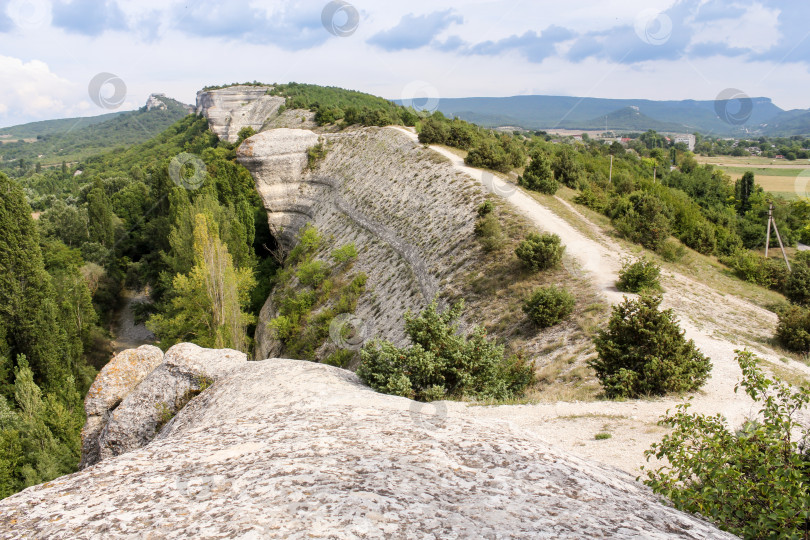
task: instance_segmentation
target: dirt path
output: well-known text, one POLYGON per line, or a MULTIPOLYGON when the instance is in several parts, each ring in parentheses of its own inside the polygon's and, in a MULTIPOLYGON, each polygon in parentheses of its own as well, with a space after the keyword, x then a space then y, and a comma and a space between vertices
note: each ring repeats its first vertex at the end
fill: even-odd
MULTIPOLYGON (((778 354, 760 343, 773 335, 777 319, 774 314, 737 297, 719 292, 682 274, 666 273, 661 280, 665 289, 663 306, 675 311, 686 334, 714 364, 710 380, 693 398, 693 410, 708 414, 722 413, 734 427, 756 412, 750 399, 741 392, 734 394, 734 388, 742 373, 734 359, 736 349, 749 348, 761 358, 810 377, 810 367, 795 361, 783 362, 778 354)), ((534 432, 546 441, 583 457, 604 462, 635 474, 645 462, 643 452, 665 432, 657 423, 660 416, 680 403, 682 399, 668 398, 656 400, 634 400, 621 402, 601 401, 489 407, 469 407, 460 403, 447 403, 449 414, 472 415, 504 420, 534 432), (596 433, 610 433, 610 439, 595 440, 596 433)), ((513 184, 484 171, 466 166, 461 157, 443 148, 431 146, 433 150, 448 158, 455 168, 482 182, 492 192, 503 197, 540 229, 560 236, 568 254, 576 259, 583 270, 589 273, 608 303, 620 303, 625 295, 614 288, 622 259, 630 254, 572 206, 557 198, 592 230, 588 236, 513 184)), ((414 131, 393 127, 413 138, 418 139, 414 131)))
POLYGON ((133 305, 149 301, 148 292, 138 292, 127 290, 122 293, 126 301, 120 312, 119 312, 114 331, 114 338, 111 345, 115 354, 124 350, 138 347, 145 344, 152 344, 155 340, 155 335, 142 324, 135 324, 133 309, 133 305))

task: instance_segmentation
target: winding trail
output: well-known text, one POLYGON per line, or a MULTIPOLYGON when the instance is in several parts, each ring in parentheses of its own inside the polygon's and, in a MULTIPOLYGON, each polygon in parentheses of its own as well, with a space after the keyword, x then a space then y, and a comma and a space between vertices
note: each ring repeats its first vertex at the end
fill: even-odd
POLYGON ((133 305, 150 301, 147 292, 138 292, 127 290, 122 295, 125 299, 124 305, 119 312, 116 319, 114 330, 114 338, 111 343, 114 354, 129 349, 133 349, 145 344, 153 344, 156 339, 155 335, 142 324, 136 324, 134 318, 133 305))
MULTIPOLYGON (((719 292, 683 274, 667 273, 661 276, 665 291, 663 307, 672 308, 686 334, 713 363, 712 375, 705 386, 694 395, 692 410, 708 414, 722 413, 733 427, 757 413, 754 404, 743 392, 735 393, 734 388, 742 375, 735 359, 735 350, 747 348, 755 352, 759 357, 810 377, 810 367, 794 360, 784 362, 779 355, 761 342, 773 335, 776 323, 774 314, 741 298, 719 292)), ((577 455, 607 463, 631 473, 638 473, 645 460, 642 453, 666 431, 656 424, 662 415, 683 401, 677 397, 652 400, 565 402, 488 407, 470 406, 455 402, 446 402, 447 414, 463 416, 473 415, 502 420, 533 432, 547 442, 557 445, 577 455), (611 439, 595 440, 595 433, 610 432, 611 439)), ((489 191, 504 198, 540 229, 559 235, 568 255, 576 260, 581 270, 588 273, 606 301, 614 305, 622 301, 625 294, 618 291, 615 286, 622 259, 631 255, 563 199, 556 199, 590 229, 587 235, 517 186, 489 172, 467 166, 461 157, 442 147, 429 147, 449 159, 454 167, 484 184, 489 191)), ((416 132, 400 127, 390 126, 395 129, 418 143, 416 132)))

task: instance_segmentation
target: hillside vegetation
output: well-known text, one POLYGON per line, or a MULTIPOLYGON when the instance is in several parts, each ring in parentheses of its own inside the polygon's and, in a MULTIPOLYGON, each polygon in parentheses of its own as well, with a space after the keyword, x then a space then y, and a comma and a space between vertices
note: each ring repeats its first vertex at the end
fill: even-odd
POLYGON ((66 162, 72 164, 113 149, 126 147, 146 141, 158 135, 170 126, 188 114, 186 106, 170 98, 160 97, 168 109, 154 109, 147 111, 145 107, 135 111, 108 114, 97 117, 70 119, 36 123, 0 130, 0 134, 9 133, 16 142, 8 142, 0 145, 0 169, 10 175, 18 176, 43 167, 57 167, 66 162), (33 142, 18 141, 27 138, 36 138, 33 142))

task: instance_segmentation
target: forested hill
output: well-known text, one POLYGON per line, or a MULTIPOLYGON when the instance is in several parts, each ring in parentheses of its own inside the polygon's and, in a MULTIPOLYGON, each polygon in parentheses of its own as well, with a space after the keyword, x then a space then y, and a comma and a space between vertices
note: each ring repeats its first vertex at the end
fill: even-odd
MULTIPOLYGON (((498 97, 442 98, 438 104, 438 110, 450 117, 454 116, 489 127, 508 126, 517 126, 532 130, 553 128, 576 129, 604 129, 607 121, 607 130, 631 129, 644 131, 649 129, 723 135, 755 131, 768 132, 774 122, 781 120, 782 127, 780 134, 786 135, 805 134, 810 126, 807 121, 789 124, 785 122, 785 111, 776 105, 767 97, 750 98, 750 110, 744 123, 729 122, 719 117, 715 100, 658 101, 639 99, 609 99, 567 96, 523 95, 525 96, 498 97), (630 109, 639 113, 631 127, 627 125, 627 115, 621 112, 630 109)), ((728 114, 737 114, 740 106, 749 107, 733 100, 727 102, 728 114)), ((809 111, 791 111, 796 114, 809 111)))
POLYGON ((0 170, 18 175, 32 169, 61 166, 62 162, 73 163, 115 148, 125 147, 144 142, 156 136, 190 112, 188 106, 170 98, 158 96, 165 108, 153 108, 149 110, 146 106, 134 111, 108 114, 98 117, 66 119, 39 122, 0 129, 0 170))

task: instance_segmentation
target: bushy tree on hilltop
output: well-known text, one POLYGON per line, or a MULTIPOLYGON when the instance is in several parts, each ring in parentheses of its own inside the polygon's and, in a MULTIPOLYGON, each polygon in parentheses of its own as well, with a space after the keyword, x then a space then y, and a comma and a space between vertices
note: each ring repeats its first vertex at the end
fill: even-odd
POLYGON ((643 295, 637 299, 626 298, 622 303, 614 307, 607 329, 600 330, 594 340, 598 356, 590 364, 596 372, 609 398, 631 398, 693 391, 701 387, 708 378, 712 363, 696 347, 692 340, 686 340, 676 321, 672 310, 659 310, 661 296, 643 295))

